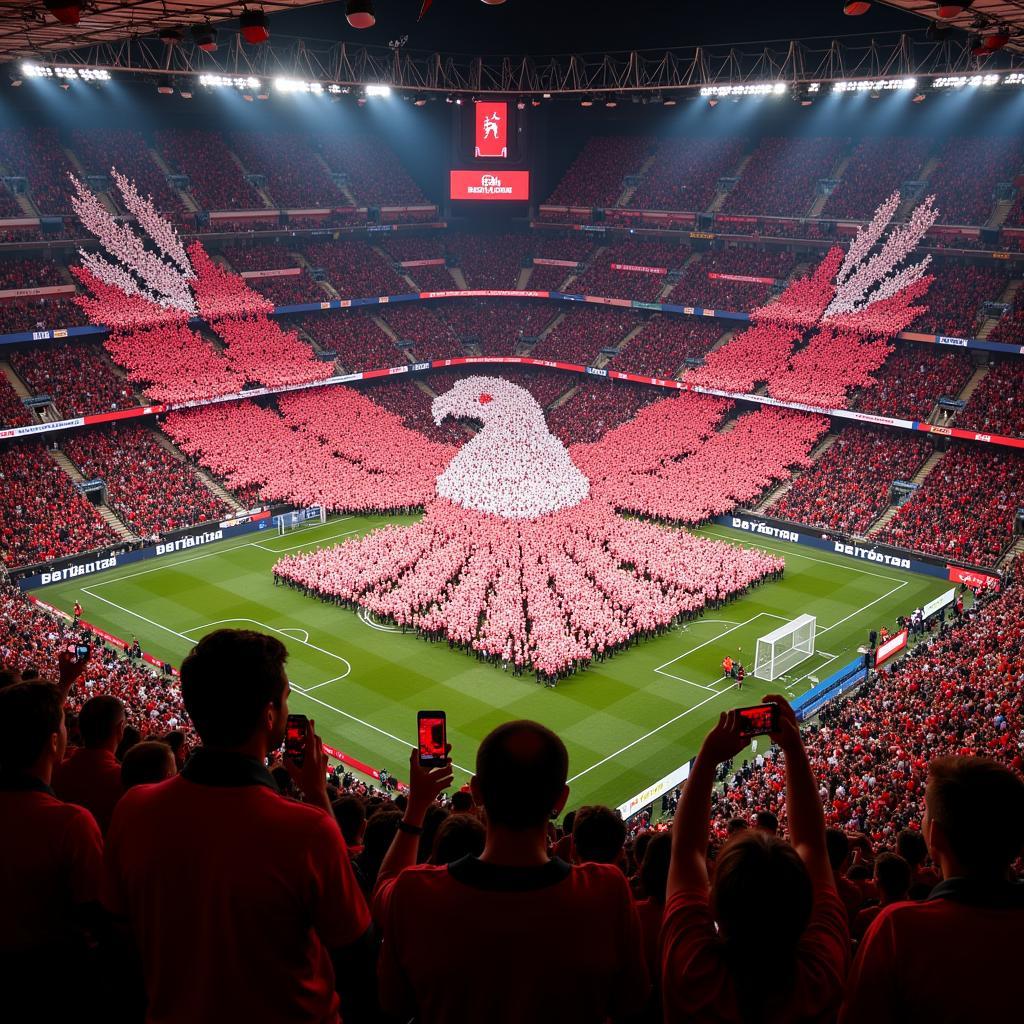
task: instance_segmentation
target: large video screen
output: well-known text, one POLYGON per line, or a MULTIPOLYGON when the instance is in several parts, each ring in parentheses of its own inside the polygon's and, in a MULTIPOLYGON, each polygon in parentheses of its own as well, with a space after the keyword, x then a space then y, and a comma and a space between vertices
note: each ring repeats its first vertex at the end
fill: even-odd
POLYGON ((475 147, 474 154, 476 158, 507 158, 509 130, 507 104, 503 102, 489 101, 477 101, 475 105, 475 147))
POLYGON ((529 170, 455 170, 450 171, 450 199, 455 200, 482 200, 529 201, 529 170))

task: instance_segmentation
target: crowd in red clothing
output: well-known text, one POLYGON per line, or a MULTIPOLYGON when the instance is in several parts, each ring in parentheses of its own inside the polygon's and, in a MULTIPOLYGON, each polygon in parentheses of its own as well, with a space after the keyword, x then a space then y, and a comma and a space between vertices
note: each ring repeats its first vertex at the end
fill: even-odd
POLYGON ((248 240, 223 244, 221 252, 235 271, 241 272, 295 268, 300 265, 297 258, 281 240, 248 240))
POLYGON ((408 284, 393 270, 392 266, 365 241, 355 240, 346 240, 331 242, 313 242, 303 252, 310 267, 322 267, 326 272, 328 279, 338 293, 345 298, 401 294, 409 292, 408 284))
POLYGON ((665 273, 649 273, 642 270, 617 270, 613 265, 650 268, 660 270, 679 270, 691 255, 689 246, 660 241, 629 239, 609 246, 593 258, 587 270, 575 279, 571 291, 592 295, 653 301, 658 299, 667 282, 665 273))
POLYGON ((959 337, 975 337, 983 302, 999 300, 1009 280, 1008 272, 998 266, 947 264, 940 267, 929 268, 935 279, 928 291, 924 305, 926 309, 914 323, 914 330, 959 337))
POLYGON ((351 310, 339 315, 309 315, 302 318, 302 329, 327 351, 336 353, 338 366, 347 372, 401 365, 406 362, 405 355, 379 325, 372 314, 363 310, 351 310))
POLYGON ((937 196, 936 207, 941 211, 941 222, 946 224, 985 225, 994 207, 995 186, 998 182, 1012 182, 1024 166, 1024 143, 1017 134, 1002 136, 987 134, 982 136, 952 137, 939 151, 939 162, 928 179, 927 191, 937 196))
POLYGON ((422 434, 436 443, 461 446, 472 436, 463 424, 448 419, 439 425, 435 423, 431 409, 431 404, 435 396, 434 391, 424 390, 423 384, 430 388, 438 386, 435 375, 428 375, 419 381, 408 379, 385 379, 367 382, 362 388, 362 393, 376 404, 399 417, 405 426, 422 434))
POLYGON ((655 389, 622 382, 584 380, 578 385, 570 398, 546 415, 549 429, 566 444, 597 442, 607 431, 633 418, 641 408, 665 396, 655 389))
POLYGON ((519 275, 535 242, 529 234, 483 234, 458 232, 448 236, 446 243, 447 252, 456 257, 469 289, 487 289, 506 290, 516 288, 519 275))
POLYGON ((568 306, 563 317, 531 351, 530 355, 535 358, 559 360, 586 365, 592 364, 602 348, 616 347, 629 332, 642 323, 642 319, 633 311, 616 307, 594 306, 568 306))
POLYGON ((848 141, 830 137, 805 138, 766 137, 758 145, 734 189, 728 195, 722 208, 725 214, 758 214, 776 216, 805 216, 815 197, 815 187, 819 179, 830 177, 848 141))
POLYGON ((654 159, 641 179, 641 183, 627 204, 631 208, 651 210, 705 211, 711 204, 717 191, 719 179, 729 175, 739 163, 744 149, 744 140, 736 137, 688 138, 662 140, 657 146, 654 159))
POLYGON ((56 262, 50 258, 18 256, 20 257, 0 262, 0 291, 18 289, 67 284, 68 280, 61 272, 56 262))
POLYGON ((233 132, 228 135, 227 143, 249 173, 263 175, 265 179, 265 190, 276 205, 282 208, 324 208, 347 205, 347 201, 335 183, 325 165, 316 157, 308 134, 277 132, 233 132))
POLYGON ((318 282, 314 281, 307 271, 303 270, 300 274, 281 277, 247 278, 248 286, 266 298, 275 306, 292 305, 326 301, 331 297, 318 282))
POLYGON ((615 206, 624 188, 624 177, 638 171, 652 150, 655 140, 645 136, 597 136, 588 140, 582 150, 569 167, 548 199, 550 204, 608 207, 615 206))
POLYGON ((96 345, 85 342, 50 342, 39 345, 15 349, 10 354, 11 365, 26 384, 32 395, 49 395, 64 417, 88 413, 96 413, 125 408, 138 404, 131 388, 126 381, 116 376, 96 345))
POLYGON ((71 480, 49 455, 40 442, 23 441, 0 450, 0 488, 4 499, 0 506, 0 546, 5 564, 10 567, 37 563, 115 543, 117 538, 92 505, 76 489, 71 480))
POLYGON ((246 182, 241 168, 229 149, 222 133, 201 129, 160 129, 155 134, 156 147, 167 162, 180 173, 189 176, 189 190, 200 208, 207 211, 260 209, 266 205, 258 193, 246 182))
POLYGON ((318 149, 330 170, 347 174, 347 187, 359 205, 420 205, 428 201, 389 145, 382 137, 374 135, 336 135, 325 132, 317 140, 318 149))
POLYGON ((1017 509, 1024 507, 1024 459, 1014 453, 994 450, 984 445, 954 445, 930 472, 912 499, 900 507, 893 519, 878 537, 882 541, 980 565, 993 565, 1010 543, 1017 509))
POLYGON ((707 252, 686 267, 679 280, 665 301, 672 303, 706 308, 746 311, 766 303, 773 285, 757 282, 733 281, 710 276, 718 274, 786 280, 795 263, 794 254, 783 251, 760 251, 753 248, 736 248, 707 252))
POLYGON ((989 336, 993 340, 1024 345, 1024 287, 1017 292, 1013 306, 1009 312, 999 320, 989 336))
POLYGON ((0 375, 0 427, 25 425, 33 421, 28 410, 5 376, 0 375))
POLYGON ((792 487, 766 510, 771 515, 846 534, 863 534, 891 503, 890 487, 894 480, 909 480, 927 457, 932 448, 929 441, 913 436, 900 438, 878 428, 857 426, 844 429, 837 439, 809 469, 795 478, 792 487))
POLYGON ((61 328, 86 324, 89 320, 79 306, 68 297, 56 296, 33 299, 21 299, 11 302, 0 304, 0 333, 17 333, 41 330, 47 328, 61 328))
POLYGON ((28 195, 41 215, 69 214, 73 211, 70 203, 71 187, 68 177, 74 170, 64 151, 58 131, 51 127, 9 129, 0 131, 0 164, 4 165, 8 174, 26 177, 28 184, 28 195))
POLYGON ((968 401, 967 405, 957 418, 957 425, 986 433, 1019 436, 1024 435, 1024 362, 1014 357, 993 364, 968 401))
POLYGON ((203 522, 219 520, 229 514, 230 508, 207 488, 189 465, 176 458, 158 443, 151 432, 139 426, 113 427, 109 430, 75 431, 61 441, 64 452, 87 479, 103 479, 107 488, 107 503, 132 532, 142 538, 203 522))
POLYGON ((655 314, 609 362, 609 366, 622 371, 661 378, 669 378, 675 376, 687 358, 702 358, 724 333, 722 322, 655 314))
POLYGON ((511 355, 521 337, 536 337, 559 312, 547 302, 531 300, 490 300, 469 299, 449 302, 434 309, 447 321, 458 338, 465 340, 472 339, 483 355, 511 355))
POLYGON ((940 397, 956 397, 970 378, 973 368, 970 357, 963 351, 936 350, 934 346, 904 343, 897 344, 884 364, 874 374, 878 382, 864 391, 856 403, 857 408, 906 419, 926 421, 940 397))
POLYGON ((821 216, 865 221, 870 219, 877 207, 886 200, 894 188, 900 188, 904 181, 915 180, 927 158, 931 143, 930 137, 881 136, 865 138, 855 146, 841 178, 825 204, 821 216))

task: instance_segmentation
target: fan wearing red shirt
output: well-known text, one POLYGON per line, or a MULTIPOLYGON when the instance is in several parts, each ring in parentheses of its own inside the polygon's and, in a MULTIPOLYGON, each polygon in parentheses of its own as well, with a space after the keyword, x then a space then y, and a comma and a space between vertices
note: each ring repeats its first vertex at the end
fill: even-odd
POLYGON ((121 742, 127 722, 123 702, 113 695, 104 694, 88 699, 79 713, 78 724, 83 746, 75 750, 56 769, 53 786, 55 791, 62 800, 85 807, 92 813, 103 832, 107 831, 114 808, 122 794, 121 767, 114 754, 121 742))
POLYGON ((473 797, 486 811, 486 843, 480 856, 469 855, 446 866, 415 865, 417 836, 430 803, 451 778, 450 769, 434 769, 433 787, 412 776, 412 789, 401 827, 381 868, 375 902, 382 923, 383 941, 379 966, 379 990, 382 1007, 403 1021, 414 1015, 420 1024, 513 1024, 557 1018, 560 1024, 602 1024, 610 1018, 620 1019, 643 1007, 650 991, 640 926, 625 876, 616 866, 591 863, 574 866, 548 856, 546 822, 560 813, 568 796, 566 747, 554 733, 537 723, 517 720, 498 727, 480 744, 472 786, 473 797), (452 984, 451 963, 460 952, 472 957, 473 967, 452 984))
POLYGON ((925 902, 897 902, 882 909, 866 933, 850 975, 847 996, 840 1019, 845 1024, 900 1022, 915 1019, 959 1023, 1019 1019, 1021 998, 1014 982, 1024 944, 1024 883, 1011 881, 1010 866, 1024 848, 1024 780, 1007 768, 984 758, 944 757, 930 763, 922 830, 932 859, 940 868, 943 879, 925 902))
POLYGON ((756 1019, 764 1024, 834 1021, 842 997, 850 944, 845 910, 837 895, 825 843, 824 814, 793 710, 781 696, 763 698, 779 707, 778 729, 770 738, 785 753, 787 806, 792 844, 758 829, 743 829, 729 839, 716 859, 714 884, 710 886, 706 858, 712 789, 718 764, 735 756, 749 743, 735 711, 726 712, 705 740, 685 786, 674 822, 666 906, 661 938, 663 1000, 666 1020, 721 1024, 756 1019))
MULTIPOLYGON (((110 912, 125 918, 142 960, 149 1024, 222 1024, 226 1021, 274 1024, 284 1021, 336 1024, 340 1018, 335 969, 352 967, 355 952, 369 946, 369 913, 354 877, 345 843, 331 811, 326 788, 326 757, 310 721, 303 766, 288 766, 306 804, 283 798, 266 767, 267 756, 282 744, 288 713, 289 684, 283 666, 288 653, 278 640, 251 631, 219 630, 203 638, 181 665, 182 698, 202 743, 176 778, 128 790, 116 808, 107 838, 104 900, 110 912)), ((338 987, 345 1001, 361 994, 346 981, 338 987)), ((372 963, 357 967, 372 974, 372 963)))
POLYGON ((31 1006, 30 1019, 41 1022, 85 1014, 90 1010, 92 993, 86 960, 89 944, 85 930, 97 921, 102 874, 103 840, 95 819, 86 809, 59 801, 50 786, 53 770, 63 757, 67 739, 61 689, 49 683, 33 682, 12 684, 0 690, 0 835, 4 836, 0 850, 0 985, 7 1007, 31 1006))

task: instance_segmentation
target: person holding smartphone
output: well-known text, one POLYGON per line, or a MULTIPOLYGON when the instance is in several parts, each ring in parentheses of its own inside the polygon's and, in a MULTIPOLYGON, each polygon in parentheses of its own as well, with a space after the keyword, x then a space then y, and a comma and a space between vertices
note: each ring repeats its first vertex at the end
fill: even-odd
POLYGON ((849 961, 850 941, 845 910, 837 895, 826 849, 824 817, 817 789, 793 711, 782 696, 771 695, 759 707, 728 711, 706 738, 685 785, 672 830, 672 852, 661 941, 664 1006, 667 1020, 730 1022, 822 1022, 834 1020, 841 1001, 849 961), (754 731, 767 732, 786 757, 786 799, 791 843, 757 829, 740 830, 725 843, 716 860, 713 885, 709 880, 707 861, 711 796, 718 764, 737 755, 749 743, 754 731))

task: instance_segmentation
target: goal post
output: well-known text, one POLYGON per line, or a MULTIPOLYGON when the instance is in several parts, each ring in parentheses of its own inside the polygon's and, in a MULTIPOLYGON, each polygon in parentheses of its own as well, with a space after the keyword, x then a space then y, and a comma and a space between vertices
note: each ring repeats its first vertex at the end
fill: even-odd
POLYGON ((815 653, 816 616, 805 614, 779 627, 757 640, 755 664, 753 675, 762 680, 773 681, 815 653))
POLYGON ((286 512, 274 517, 274 521, 277 527, 278 534, 282 535, 312 522, 326 523, 327 519, 326 507, 321 506, 313 506, 286 512))

